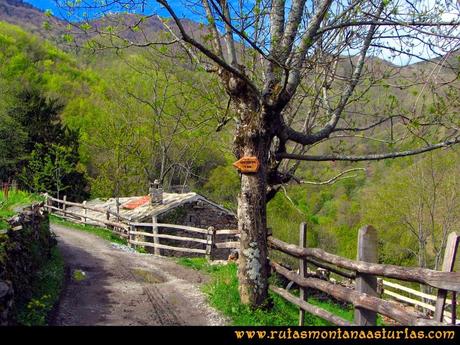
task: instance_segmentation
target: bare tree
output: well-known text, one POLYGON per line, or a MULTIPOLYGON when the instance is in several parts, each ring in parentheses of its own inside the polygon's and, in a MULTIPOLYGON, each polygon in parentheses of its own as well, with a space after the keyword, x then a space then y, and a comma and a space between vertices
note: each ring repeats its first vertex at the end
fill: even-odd
POLYGON ((133 57, 118 54, 117 64, 107 74, 106 79, 110 86, 107 91, 107 97, 97 105, 106 113, 98 117, 99 126, 92 126, 89 130, 91 134, 84 142, 92 153, 91 158, 97 172, 96 193, 105 196, 120 196, 128 194, 145 192, 149 181, 159 180, 168 192, 173 184, 185 185, 190 175, 197 168, 199 157, 197 153, 207 147, 205 136, 198 137, 200 132, 210 132, 206 128, 215 126, 220 98, 215 96, 215 91, 202 76, 195 73, 193 79, 186 82, 177 79, 180 69, 171 67, 148 50, 133 57))
MULTIPOLYGON (((459 156, 457 151, 453 150, 436 156, 432 152, 401 171, 396 170, 391 172, 382 180, 380 185, 371 187, 365 192, 365 201, 366 207, 363 211, 366 221, 372 221, 382 232, 381 240, 383 245, 382 255, 397 260, 417 259, 417 266, 439 270, 442 263, 442 256, 445 250, 449 233, 455 230, 460 223, 459 208, 459 174, 456 165, 459 156)), ((420 288, 422 292, 431 293, 431 288, 421 283, 420 288)))
MULTIPOLYGON (((120 47, 178 44, 187 51, 194 63, 217 75, 225 89, 237 118, 233 148, 236 157, 255 156, 261 162, 257 173, 241 174, 241 188, 238 200, 238 217, 241 236, 241 253, 239 261, 239 288, 242 302, 254 306, 262 306, 267 301, 269 273, 266 222, 266 204, 284 184, 294 180, 299 161, 369 161, 413 155, 460 143, 458 128, 438 119, 425 116, 421 100, 408 107, 400 91, 379 105, 369 103, 369 97, 381 97, 385 86, 393 90, 409 88, 399 67, 391 64, 377 63, 373 57, 395 57, 406 63, 416 58, 426 61, 432 72, 441 67, 448 69, 446 55, 458 48, 458 19, 451 20, 446 14, 459 10, 451 1, 439 2, 391 0, 312 0, 271 0, 241 1, 221 0, 183 1, 110 1, 138 13, 150 5, 153 12, 159 10, 174 23, 168 23, 171 39, 150 38, 145 35, 137 42, 122 33, 139 26, 135 20, 125 20, 124 28, 116 34, 111 26, 108 32, 98 26, 98 31, 120 47), (180 16, 184 13, 205 24, 209 39, 192 34, 180 16), (354 141, 381 140, 378 152, 354 154, 354 141), (426 128, 445 128, 442 138, 426 128), (380 139, 382 131, 390 133, 388 141, 380 139), (338 150, 340 140, 345 143, 344 150, 338 150), (398 143, 405 149, 398 152, 398 143)), ((84 1, 85 10, 109 11, 111 6, 95 1, 84 1)), ((439 82, 448 82, 443 78, 427 78, 414 84, 424 85, 421 92, 429 93, 429 87, 439 82)), ((142 21, 154 18, 154 14, 136 16, 142 21)))

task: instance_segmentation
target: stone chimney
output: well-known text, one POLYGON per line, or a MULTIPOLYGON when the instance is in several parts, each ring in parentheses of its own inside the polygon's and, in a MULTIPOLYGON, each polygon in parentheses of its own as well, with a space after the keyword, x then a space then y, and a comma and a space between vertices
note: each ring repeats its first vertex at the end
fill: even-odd
POLYGON ((151 199, 151 205, 161 205, 163 202, 163 189, 159 181, 157 180, 156 180, 152 183, 150 183, 149 192, 151 199))

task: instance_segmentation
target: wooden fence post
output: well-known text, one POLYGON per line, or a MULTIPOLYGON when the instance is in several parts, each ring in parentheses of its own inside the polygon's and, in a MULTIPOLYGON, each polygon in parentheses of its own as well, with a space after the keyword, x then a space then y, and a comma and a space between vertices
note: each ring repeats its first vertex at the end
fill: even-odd
MULTIPOLYGON (((306 223, 302 222, 300 225, 299 234, 299 247, 303 248, 307 248, 307 228, 306 223)), ((307 260, 304 258, 299 258, 299 274, 301 278, 305 278, 307 274, 307 260)), ((303 326, 305 319, 305 311, 301 308, 299 308, 299 326, 303 326)), ((307 300, 306 288, 300 287, 300 298, 303 302, 307 300)))
POLYGON ((116 197, 116 210, 117 220, 119 223, 120 219, 120 204, 119 199, 120 198, 116 197))
POLYGON ((62 208, 64 217, 66 217, 66 206, 67 196, 65 195, 64 194, 63 199, 62 208))
POLYGON ((52 206, 52 200, 51 200, 49 195, 46 192, 45 194, 45 202, 46 208, 49 214, 53 213, 52 212, 52 208, 51 210, 48 206, 52 206))
POLYGON ((134 234, 131 233, 136 231, 136 227, 134 225, 130 225, 129 227, 128 238, 128 246, 135 249, 137 247, 130 241, 136 241, 136 238, 134 234))
MULTIPOLYGON (((368 225, 361 228, 358 235, 358 247, 357 260, 364 261, 371 263, 377 263, 378 259, 377 246, 377 232, 372 226, 368 225)), ((372 275, 359 273, 357 272, 355 284, 355 288, 357 292, 366 294, 377 297, 377 277, 372 275)), ((354 319, 354 324, 362 326, 367 326, 376 325, 377 313, 363 308, 355 308, 354 319)))
POLYGON ((457 297, 456 299, 457 293, 456 291, 452 291, 452 308, 451 312, 452 316, 451 321, 453 325, 456 325, 456 315, 457 311, 456 307, 457 303, 457 297))
POLYGON ((86 207, 86 205, 87 201, 85 201, 87 200, 83 201, 83 208, 84 216, 83 220, 84 222, 84 226, 86 226, 87 220, 87 211, 88 211, 86 207))
MULTIPOLYGON (((451 232, 448 237, 442 267, 442 271, 447 272, 452 272, 454 267, 455 259, 458 247, 459 235, 455 232, 451 232)), ((438 292, 435 310, 434 320, 442 323, 443 317, 447 294, 447 290, 439 289, 438 292)), ((451 302, 454 303, 454 301, 451 302)))
MULTIPOLYGON (((153 237, 154 243, 154 254, 160 256, 161 254, 161 249, 158 247, 156 246, 160 244, 160 239, 157 237, 153 237)), ((152 216, 152 232, 154 235, 158 235, 157 217, 156 216, 152 216)))
POLYGON ((213 226, 209 226, 207 230, 207 238, 206 249, 206 253, 205 255, 207 260, 211 261, 213 258, 213 247, 215 240, 216 235, 216 231, 214 227, 213 226))

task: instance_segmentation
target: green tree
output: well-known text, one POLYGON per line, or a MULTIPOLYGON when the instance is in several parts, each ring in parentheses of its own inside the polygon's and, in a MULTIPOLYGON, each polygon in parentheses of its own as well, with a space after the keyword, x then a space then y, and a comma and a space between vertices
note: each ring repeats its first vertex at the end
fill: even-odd
POLYGON ((24 160, 26 152, 25 151, 25 144, 27 140, 27 134, 19 123, 12 117, 0 111, 0 180, 6 181, 6 180, 10 179, 17 174, 19 164, 24 160))
POLYGON ((64 143, 66 140, 66 132, 62 125, 60 116, 64 107, 60 100, 45 97, 39 88, 26 88, 20 91, 16 97, 14 105, 7 111, 15 119, 27 133, 27 141, 25 145, 26 152, 30 152, 34 149, 36 144, 42 144, 47 145, 53 143, 64 143))
POLYGON ((47 192, 59 198, 65 194, 75 199, 81 199, 85 196, 81 186, 85 186, 85 175, 80 169, 77 156, 71 147, 54 144, 47 146, 43 144, 37 143, 31 154, 30 158, 19 177, 21 182, 30 190, 37 192, 47 192))
POLYGON ((203 187, 203 190, 214 200, 218 200, 219 202, 223 202, 226 207, 231 209, 235 209, 237 202, 237 188, 239 183, 238 174, 232 166, 226 165, 228 166, 219 166, 211 171, 206 183, 203 187))
POLYGON ((457 229, 460 224, 460 175, 457 164, 459 157, 459 152, 445 152, 439 156, 429 155, 415 162, 406 168, 396 169, 386 174, 379 183, 365 189, 362 204, 363 222, 374 224, 378 230, 382 246, 381 261, 397 264, 408 264, 431 268, 436 270, 440 268, 442 257, 448 234, 457 229))
MULTIPOLYGON (((46 157, 53 144, 68 148, 72 153, 72 163, 76 169, 73 174, 68 174, 64 180, 71 187, 67 191, 77 198, 83 198, 87 193, 86 189, 87 183, 84 177, 82 165, 78 163, 79 157, 79 133, 76 126, 71 129, 64 125, 69 102, 77 102, 86 98, 93 80, 94 75, 78 67, 75 60, 49 43, 34 36, 15 26, 0 21, 0 87, 2 91, 0 95, 0 134, 1 138, 0 151, 0 172, 3 179, 13 179, 19 173, 29 170, 28 161, 37 144, 42 144, 41 153, 35 152, 34 160, 38 156, 46 157)), ((25 179, 31 185, 32 175, 25 179)))

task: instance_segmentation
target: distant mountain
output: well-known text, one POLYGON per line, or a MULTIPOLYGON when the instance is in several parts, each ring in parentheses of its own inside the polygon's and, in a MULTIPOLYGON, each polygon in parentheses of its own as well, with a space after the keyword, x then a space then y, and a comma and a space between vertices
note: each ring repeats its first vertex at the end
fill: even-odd
MULTIPOLYGON (((167 32, 167 30, 160 19, 156 16, 149 17, 145 18, 135 14, 112 14, 87 22, 91 27, 88 31, 87 38, 96 35, 98 30, 99 31, 107 33, 110 26, 117 35, 123 38, 140 45, 153 41, 161 41, 160 37, 161 33, 167 32)), ((199 40, 207 34, 206 27, 196 22, 182 18, 181 23, 187 33, 199 40)), ((172 21, 169 25, 173 31, 179 34, 177 26, 172 21)))
MULTIPOLYGON (((21 0, 0 0, 0 20, 17 25, 41 37, 52 40, 62 48, 66 45, 62 37, 66 32, 67 22, 56 17, 47 15, 41 10, 21 0)), ((74 35, 80 43, 95 36, 98 30, 106 31, 107 27, 116 27, 118 32, 123 38, 140 45, 144 44, 150 41, 161 40, 159 35, 166 30, 160 20, 156 17, 150 17, 134 27, 139 21, 139 16, 131 14, 114 14, 102 18, 89 21, 90 28, 87 34, 83 34, 80 30, 74 35), (121 28, 119 22, 126 23, 121 28)), ((460 70, 460 50, 451 53, 444 58, 436 58, 431 61, 415 63, 404 67, 400 67, 378 58, 368 58, 368 70, 378 73, 385 69, 397 70, 402 77, 410 79, 417 77, 426 78, 433 75, 434 69, 437 77, 445 81, 454 79, 460 70), (443 65, 442 69, 436 66, 443 65)), ((200 41, 208 34, 206 27, 196 22, 184 19, 182 23, 186 31, 200 41)), ((351 73, 352 66, 346 57, 342 62, 343 73, 347 75, 351 73)), ((173 28, 177 33, 177 28, 171 23, 173 28)))
POLYGON ((0 21, 3 21, 20 26, 26 30, 45 38, 49 38, 56 37, 56 34, 60 31, 64 29, 65 25, 63 21, 53 16, 49 17, 41 10, 36 8, 33 6, 20 0, 0 0, 0 21), (51 24, 47 29, 45 23, 45 22, 51 24))
MULTIPOLYGON (((85 33, 77 27, 82 23, 73 23, 70 32, 79 43, 83 42, 98 35, 97 31, 106 31, 109 26, 115 28, 115 31, 122 37, 134 43, 142 45, 146 43, 150 40, 158 40, 159 33, 166 31, 161 21, 156 17, 150 17, 145 20, 139 21, 140 17, 133 14, 113 14, 88 22, 89 28, 85 33), (139 24, 134 28, 135 24, 139 24)), ((0 0, 0 21, 4 21, 19 26, 25 30, 58 44, 61 48, 65 48, 66 44, 62 34, 68 33, 67 28, 69 23, 54 16, 47 16, 45 12, 31 5, 20 0, 0 0)), ((199 40, 207 34, 206 28, 199 24, 190 20, 184 19, 182 24, 187 32, 199 40)), ((178 32, 177 27, 171 23, 172 29, 178 32)))

